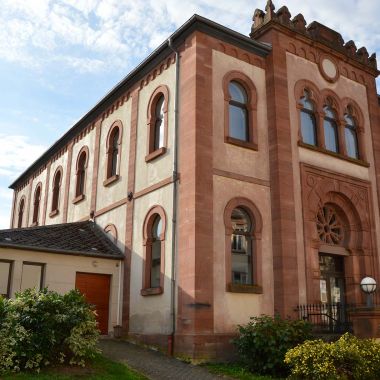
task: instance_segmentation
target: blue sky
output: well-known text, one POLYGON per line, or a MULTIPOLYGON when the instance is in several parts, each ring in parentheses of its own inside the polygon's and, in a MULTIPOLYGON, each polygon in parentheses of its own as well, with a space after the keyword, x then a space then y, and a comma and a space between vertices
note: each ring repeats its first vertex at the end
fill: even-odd
MULTIPOLYGON (((47 148, 51 145, 118 82, 176 29, 195 13, 199 14, 247 35, 250 31, 252 14, 256 8, 264 9, 266 0, 181 0, 0 0, 0 151, 0 228, 9 228, 12 191, 8 189, 9 184, 47 148)), ((376 0, 334 0, 305 1, 289 0, 285 3, 275 2, 277 9, 286 3, 292 16, 302 13, 308 23, 316 20, 340 32, 345 40, 353 39, 358 47, 366 46, 370 54, 376 51, 380 58, 380 32, 377 19, 380 12, 380 2, 376 0)))

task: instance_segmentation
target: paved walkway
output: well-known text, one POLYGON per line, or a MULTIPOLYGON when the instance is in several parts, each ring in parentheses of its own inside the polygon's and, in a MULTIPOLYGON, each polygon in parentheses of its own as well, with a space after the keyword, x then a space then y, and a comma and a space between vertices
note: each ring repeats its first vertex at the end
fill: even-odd
POLYGON ((156 351, 146 349, 124 341, 112 339, 101 339, 100 346, 104 355, 112 360, 128 364, 132 368, 143 374, 152 380, 178 379, 179 380, 198 380, 229 379, 228 377, 218 376, 210 373, 204 368, 185 363, 156 351))

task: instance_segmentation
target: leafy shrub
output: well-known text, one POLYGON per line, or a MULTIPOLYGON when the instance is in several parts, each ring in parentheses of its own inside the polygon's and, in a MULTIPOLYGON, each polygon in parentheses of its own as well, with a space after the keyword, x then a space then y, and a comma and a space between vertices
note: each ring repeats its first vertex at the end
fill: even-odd
POLYGON ((238 336, 234 341, 241 359, 246 366, 254 373, 274 375, 282 375, 287 374, 288 370, 284 363, 285 353, 290 349, 301 343, 307 339, 311 338, 311 325, 304 321, 286 319, 282 319, 278 316, 273 317, 267 316, 251 317, 251 321, 247 324, 242 326, 238 326, 238 336))
POLYGON ((94 312, 86 302, 83 296, 77 291, 73 290, 64 295, 45 289, 39 291, 29 289, 15 295, 15 299, 6 300, 0 297, 0 374, 11 371, 16 372, 27 369, 37 370, 50 364, 67 362, 71 364, 84 365, 86 359, 93 357, 99 351, 96 347, 99 335, 94 312))
POLYGON ((342 336, 337 342, 327 343, 321 340, 315 340, 307 341, 300 345, 288 351, 285 357, 285 361, 292 369, 292 377, 297 378, 318 380, 329 379, 335 379, 372 380, 379 379, 380 369, 380 345, 373 340, 368 339, 362 340, 355 337, 347 333, 342 336))

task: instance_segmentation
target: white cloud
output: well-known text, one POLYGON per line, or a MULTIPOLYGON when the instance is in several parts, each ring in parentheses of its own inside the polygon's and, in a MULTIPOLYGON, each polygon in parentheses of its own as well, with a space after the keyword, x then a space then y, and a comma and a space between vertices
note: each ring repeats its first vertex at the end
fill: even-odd
POLYGON ((46 150, 45 146, 37 144, 31 144, 28 137, 22 136, 0 134, 0 173, 2 177, 4 176, 11 180, 17 177, 24 170, 29 166, 46 150))
MULTIPOLYGON (((21 63, 25 65, 39 67, 58 60, 61 65, 91 72, 105 70, 109 67, 125 70, 126 65, 131 64, 131 58, 139 60, 163 41, 195 12, 245 34, 249 33, 251 25, 251 18, 255 8, 265 9, 266 0, 235 0, 232 8, 230 0, 184 0, 180 2, 176 0, 146 0, 142 1, 128 0, 121 1, 117 0, 3 0, 0 15, 0 59, 21 63)), ((354 39, 359 47, 364 44, 371 53, 379 47, 380 37, 377 28, 377 16, 380 10, 380 1, 340 0, 334 1, 320 0, 317 7, 314 3, 289 0, 285 3, 294 17, 298 13, 303 13, 308 23, 315 20, 338 30, 347 39, 354 39)), ((277 10, 283 3, 276 2, 277 10)))

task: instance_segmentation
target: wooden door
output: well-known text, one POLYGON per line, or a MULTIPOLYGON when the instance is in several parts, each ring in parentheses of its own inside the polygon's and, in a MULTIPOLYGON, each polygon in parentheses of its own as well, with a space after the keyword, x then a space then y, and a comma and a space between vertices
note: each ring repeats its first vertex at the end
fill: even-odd
POLYGON ((103 274, 83 273, 76 272, 76 279, 75 288, 81 292, 89 303, 95 305, 95 307, 97 314, 98 327, 102 334, 108 334, 109 305, 110 289, 110 284, 111 276, 103 274))

